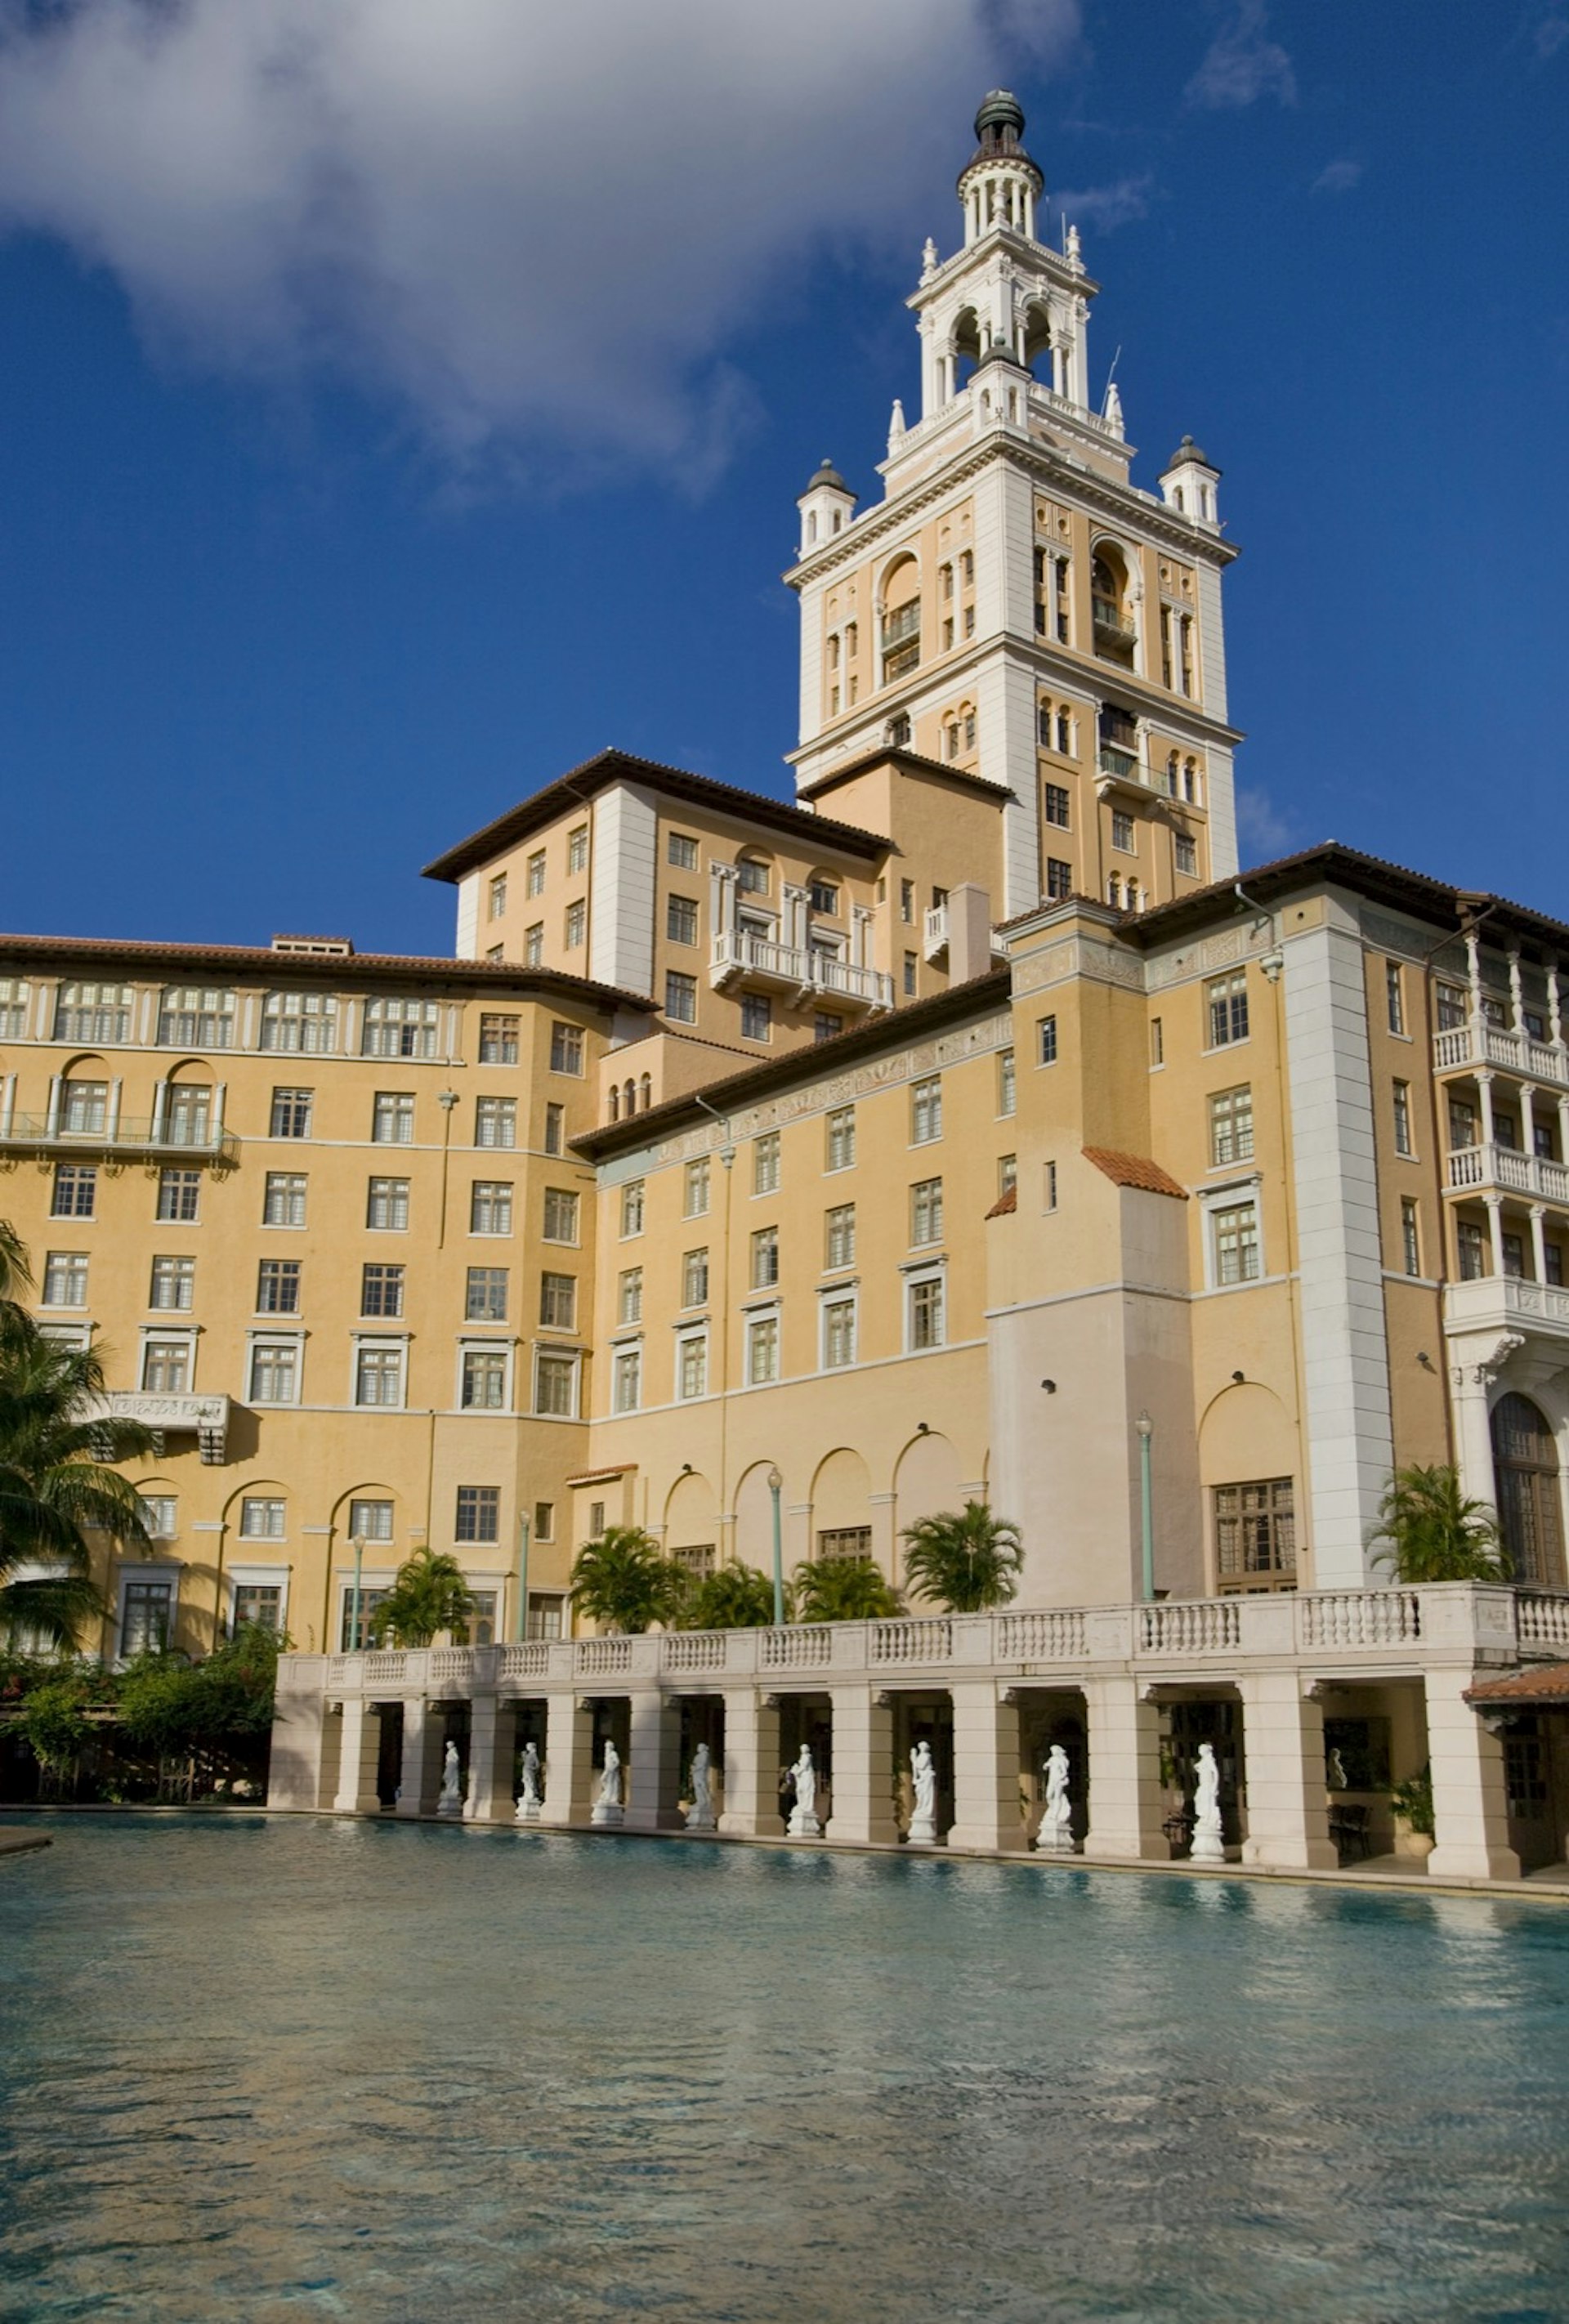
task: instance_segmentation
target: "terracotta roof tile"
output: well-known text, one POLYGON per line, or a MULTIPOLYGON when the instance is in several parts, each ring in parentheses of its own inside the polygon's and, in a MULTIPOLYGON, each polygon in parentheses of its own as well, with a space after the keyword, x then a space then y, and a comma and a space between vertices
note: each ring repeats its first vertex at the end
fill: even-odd
POLYGON ((1569 1661, 1531 1665, 1497 1678, 1484 1680, 1466 1690, 1464 1700, 1474 1705, 1484 1706, 1491 1703, 1569 1704, 1569 1661))
POLYGON ((1118 1150, 1087 1146, 1082 1149, 1085 1158, 1120 1186, 1155 1193, 1186 1201, 1187 1190, 1152 1159, 1118 1150))
POLYGON ((1014 1213, 1017 1209, 1017 1184, 1010 1186, 998 1199, 984 1215, 988 1219, 1014 1213))

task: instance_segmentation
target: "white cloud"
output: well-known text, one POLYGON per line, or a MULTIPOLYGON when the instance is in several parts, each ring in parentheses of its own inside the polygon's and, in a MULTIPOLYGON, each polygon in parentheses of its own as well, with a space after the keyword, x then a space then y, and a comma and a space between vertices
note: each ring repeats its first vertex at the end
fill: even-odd
POLYGON ((1142 217, 1148 213, 1153 184, 1151 172, 1127 176, 1105 185, 1053 195, 1052 204, 1071 224, 1108 233, 1123 225, 1142 217))
POLYGON ((783 9, 718 0, 600 0, 591 10, 528 0, 75 0, 44 12, 27 0, 0 0, 0 224, 55 236, 122 283, 147 335, 167 353, 249 379, 344 378, 401 411, 420 435, 460 466, 501 455, 551 475, 632 459, 697 478, 720 457, 752 393, 723 359, 735 332, 816 247, 900 233, 954 235, 945 180, 969 150, 969 110, 1011 46, 1048 64, 1077 37, 1077 0, 800 0, 783 9))
POLYGON ((1569 40, 1569 20, 1555 13, 1547 13, 1536 23, 1533 32, 1533 44, 1539 60, 1546 61, 1555 55, 1569 40))
POLYGON ((1239 785, 1236 796, 1238 836, 1244 866, 1268 862, 1294 852, 1300 844, 1291 821, 1277 810, 1263 792, 1239 785))
POLYGON ((1189 105, 1217 110, 1247 108, 1266 94, 1273 94, 1283 106, 1295 104, 1297 92, 1292 60, 1284 48, 1268 37, 1266 0, 1236 0, 1228 22, 1215 37, 1185 93, 1189 105))
POLYGON ((1310 189, 1314 193, 1341 194, 1354 189, 1363 177, 1363 163, 1351 159, 1340 159, 1328 163, 1315 180, 1310 189))

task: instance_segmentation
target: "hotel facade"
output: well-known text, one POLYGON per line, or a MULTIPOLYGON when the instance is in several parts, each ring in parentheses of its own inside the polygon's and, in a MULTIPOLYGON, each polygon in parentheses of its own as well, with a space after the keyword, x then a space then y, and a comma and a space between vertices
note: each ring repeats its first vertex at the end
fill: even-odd
POLYGON ((990 97, 959 186, 964 240, 946 261, 929 243, 917 291, 920 417, 894 409, 880 496, 863 506, 827 462, 800 498, 801 722, 793 804, 610 751, 550 784, 428 867, 457 894, 453 959, 365 958, 340 938, 279 937, 269 950, 0 938, 0 1160, 48 1329, 106 1348, 112 1404, 158 1426, 163 1451, 141 1471, 157 1554, 106 1557, 106 1655, 161 1640, 198 1653, 245 1618, 288 1630, 272 1798, 285 1806, 429 1810, 447 1739, 458 1743, 468 1815, 512 1815, 517 1754, 532 1738, 546 1760, 545 1821, 580 1823, 607 1737, 630 1762, 630 1824, 673 1829, 697 1740, 723 1765, 724 1829, 779 1831, 779 1767, 808 1740, 824 1775, 830 1839, 895 1840, 913 1740, 932 1743, 951 1846, 1028 1847, 1048 1744, 1069 1750, 1078 1841, 1102 1858, 1181 1853, 1198 1742, 1216 1744, 1229 1842, 1255 1863, 1306 1868, 1396 1848, 1389 1787, 1432 1766, 1439 1872, 1485 1878, 1564 1856, 1569 1757, 1548 1666, 1569 1653, 1562 1459, 1569 1420, 1569 1064, 1560 980, 1569 927, 1331 844, 1238 875, 1216 470, 1189 438, 1147 493, 1113 392, 1093 403, 1086 334, 1095 290, 1071 229, 1059 254, 1036 235, 1042 186, 1011 98, 990 97), (1018 1522, 1026 1554, 1016 1612, 749 1633, 574 1638, 566 1589, 575 1550, 611 1523, 641 1525, 691 1569, 870 1554, 899 1587, 906 1528, 970 1498, 1018 1522), (1517 1587, 1392 1588, 1367 1545, 1392 1469, 1447 1461, 1500 1512, 1517 1587), (366 1615, 419 1543, 457 1554, 476 1593, 473 1634, 419 1655, 365 1651, 366 1615))

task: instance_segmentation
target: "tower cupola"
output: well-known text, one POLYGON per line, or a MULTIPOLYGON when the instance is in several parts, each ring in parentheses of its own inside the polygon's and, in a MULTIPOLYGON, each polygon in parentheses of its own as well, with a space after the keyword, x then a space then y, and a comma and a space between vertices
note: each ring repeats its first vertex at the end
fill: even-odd
POLYGON ((1221 473, 1189 435, 1186 435, 1158 480, 1166 504, 1200 524, 1218 530, 1217 487, 1221 473))
POLYGON ((995 229, 1003 228, 1034 238, 1036 207, 1044 189, 1043 176, 1020 143, 1026 118, 1018 100, 1010 91, 993 90, 983 100, 975 117, 977 152, 958 180, 957 191, 964 213, 966 246, 995 229))
POLYGON ((800 556, 807 556, 846 527, 854 513, 855 496, 826 455, 797 503, 800 513, 800 556))

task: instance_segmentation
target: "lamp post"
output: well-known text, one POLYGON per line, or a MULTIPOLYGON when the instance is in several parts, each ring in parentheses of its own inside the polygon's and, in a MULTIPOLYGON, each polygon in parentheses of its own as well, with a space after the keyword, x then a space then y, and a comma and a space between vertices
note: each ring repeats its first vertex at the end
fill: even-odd
POLYGON ((783 1627, 785 1619, 782 1561, 780 1496, 783 1482, 780 1471, 775 1467, 771 1469, 767 1480, 771 1499, 774 1612, 775 1627, 783 1627))
POLYGON ((519 1533, 519 1609, 517 1618, 517 1637, 521 1642, 528 1637, 528 1587, 531 1523, 528 1516, 520 1514, 518 1522, 519 1533))
POLYGON ((364 1641, 361 1631, 363 1561, 365 1543, 363 1532, 353 1536, 354 1572, 351 1598, 350 1651, 363 1652, 364 1641))
POLYGON ((1155 1598, 1151 1461, 1152 1419, 1146 1409, 1140 1414, 1136 1425, 1140 1443, 1142 1575, 1142 1595, 1147 1602, 1155 1598))

